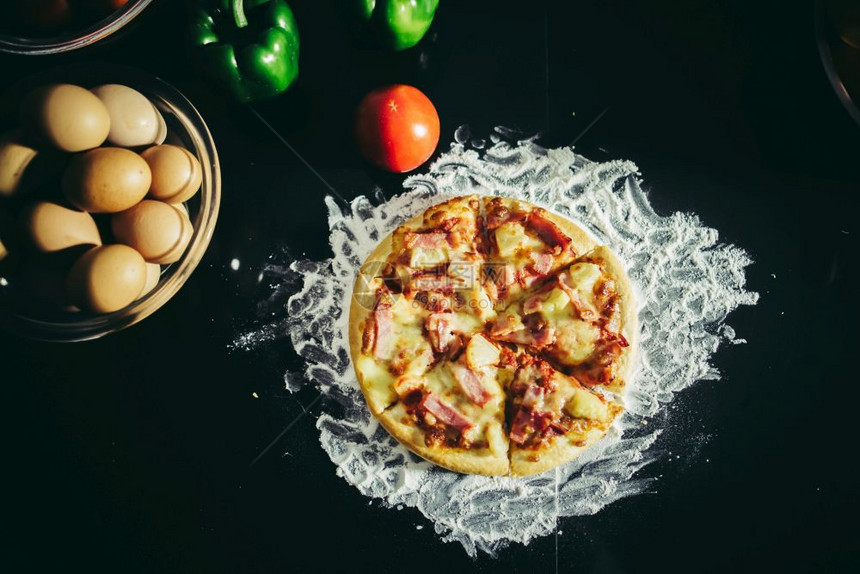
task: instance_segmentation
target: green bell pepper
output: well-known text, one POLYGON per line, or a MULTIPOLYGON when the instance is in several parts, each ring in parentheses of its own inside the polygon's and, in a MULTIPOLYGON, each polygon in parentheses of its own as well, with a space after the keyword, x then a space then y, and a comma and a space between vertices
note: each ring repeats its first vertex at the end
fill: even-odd
POLYGON ((352 4, 352 12, 367 25, 380 42, 387 47, 398 51, 407 49, 417 44, 424 36, 432 23, 440 0, 346 0, 352 4))
POLYGON ((295 18, 288 4, 283 0, 203 0, 193 14, 191 22, 191 42, 195 60, 202 72, 220 85, 234 98, 242 103, 272 98, 285 91, 298 75, 299 39, 295 18))

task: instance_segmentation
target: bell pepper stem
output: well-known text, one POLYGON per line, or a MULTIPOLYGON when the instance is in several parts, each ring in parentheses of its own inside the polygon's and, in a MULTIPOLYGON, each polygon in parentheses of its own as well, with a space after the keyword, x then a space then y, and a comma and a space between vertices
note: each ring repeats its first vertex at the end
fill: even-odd
POLYGON ((240 29, 248 26, 248 21, 244 9, 244 4, 243 0, 233 0, 231 5, 236 27, 240 29))

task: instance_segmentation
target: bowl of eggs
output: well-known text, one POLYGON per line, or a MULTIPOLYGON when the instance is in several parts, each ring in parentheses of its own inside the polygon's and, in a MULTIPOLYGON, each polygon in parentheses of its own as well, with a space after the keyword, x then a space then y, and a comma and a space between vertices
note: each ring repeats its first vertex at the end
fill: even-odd
POLYGON ((150 4, 153 0, 5 0, 0 3, 0 51, 29 55, 52 54, 66 52, 87 46, 114 34, 129 24, 150 4))
POLYGON ((103 65, 81 65, 42 74, 17 85, 0 102, 0 326, 20 335, 43 340, 76 341, 97 338, 133 325, 159 309, 179 290, 202 259, 214 231, 220 202, 220 168, 216 148, 206 124, 191 103, 169 84, 135 69, 103 65))

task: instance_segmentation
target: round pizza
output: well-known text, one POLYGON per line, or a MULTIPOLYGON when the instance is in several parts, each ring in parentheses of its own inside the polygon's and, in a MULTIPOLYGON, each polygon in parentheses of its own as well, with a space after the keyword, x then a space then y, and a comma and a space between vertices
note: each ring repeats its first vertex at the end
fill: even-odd
POLYGON ((623 408, 616 400, 631 375, 637 335, 636 314, 630 285, 622 265, 607 247, 601 246, 573 222, 526 202, 497 197, 465 196, 436 205, 401 226, 381 242, 361 268, 355 283, 349 319, 351 358, 370 411, 394 437, 417 454, 438 465, 463 473, 524 476, 542 472, 570 461, 604 435, 623 408))

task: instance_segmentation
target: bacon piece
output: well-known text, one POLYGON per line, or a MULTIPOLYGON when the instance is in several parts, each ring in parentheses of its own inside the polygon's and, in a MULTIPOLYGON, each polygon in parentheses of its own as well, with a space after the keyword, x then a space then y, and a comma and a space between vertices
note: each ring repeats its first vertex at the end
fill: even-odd
POLYGON ((517 356, 515 352, 505 346, 501 346, 500 352, 500 358, 498 364, 499 368, 505 368, 514 369, 517 365, 517 356))
POLYGON ((532 431, 532 412, 527 408, 521 407, 517 412, 512 421, 509 436, 511 441, 517 444, 521 445, 525 443, 529 435, 532 431))
POLYGON ((460 223, 461 219, 460 217, 451 217, 442 221, 439 225, 440 229, 445 232, 449 232, 460 223))
POLYGON ((391 302, 386 298, 380 298, 377 302, 375 309, 367 323, 363 334, 362 347, 363 353, 367 354, 373 351, 373 357, 377 359, 383 359, 387 357, 390 352, 392 342, 391 333, 392 319, 391 302))
POLYGON ((426 318, 425 326, 432 348, 438 353, 442 353, 446 351, 456 338, 454 335, 450 319, 451 313, 433 313, 426 318))
POLYGON ((527 329, 523 329, 494 336, 495 339, 512 343, 531 346, 538 349, 549 346, 555 341, 555 329, 548 327, 536 331, 532 331, 527 329))
POLYGON ((553 222, 543 215, 543 211, 536 209, 530 213, 526 221, 526 226, 537 234, 548 245, 561 247, 563 250, 571 243, 571 239, 553 222))
POLYGON ((430 231, 432 232, 418 233, 408 232, 405 237, 405 244, 407 248, 435 249, 448 246, 448 235, 446 231, 430 231))
POLYGON ((493 230, 497 228, 509 220, 511 216, 511 213, 509 209, 503 205, 495 204, 490 209, 487 214, 485 225, 486 229, 493 230))
POLYGON ((421 405, 425 410, 436 417, 441 422, 456 429, 461 430, 471 427, 472 423, 463 414, 453 407, 443 402, 431 393, 427 393, 423 398, 421 405))
POLYGON ((533 263, 530 268, 538 275, 543 276, 548 274, 552 268, 553 256, 551 253, 532 253, 531 256, 533 263))
POLYGON ((484 406, 492 397, 488 390, 484 386, 474 372, 469 368, 457 363, 449 363, 449 367, 454 377, 464 394, 474 403, 480 406, 484 406))
POLYGON ((560 434, 566 434, 570 429, 564 425, 559 421, 555 420, 555 415, 549 412, 533 413, 533 424, 535 431, 542 439, 551 433, 560 434))

